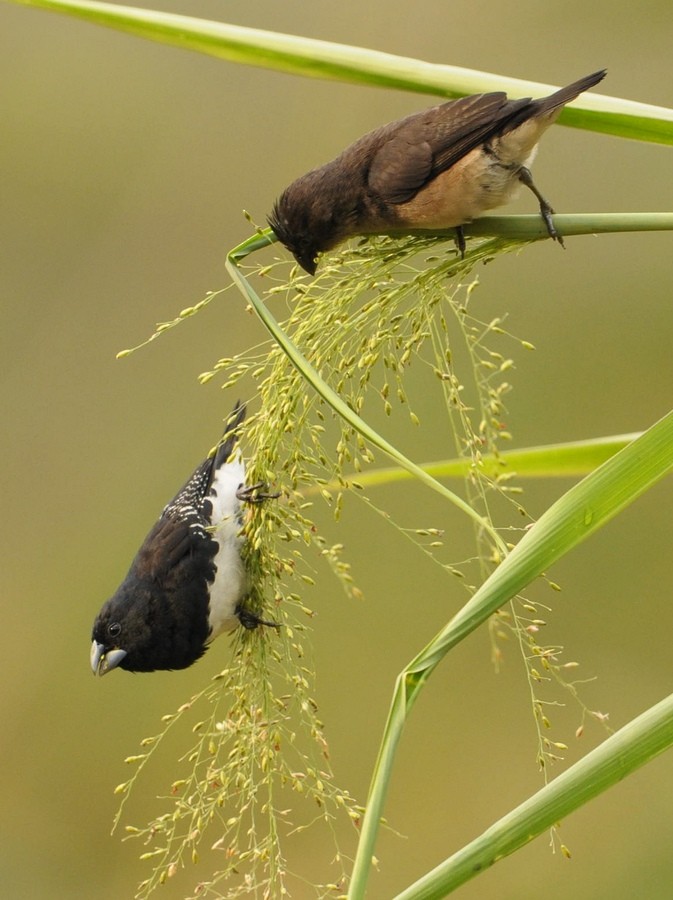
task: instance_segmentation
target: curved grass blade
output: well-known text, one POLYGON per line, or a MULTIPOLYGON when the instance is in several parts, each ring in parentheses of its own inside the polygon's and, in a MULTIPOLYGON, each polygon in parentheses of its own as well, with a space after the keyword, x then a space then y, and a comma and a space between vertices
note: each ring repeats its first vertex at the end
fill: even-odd
MULTIPOLYGON (((85 0, 12 0, 19 4, 63 13, 151 40, 212 55, 238 63, 273 69, 307 77, 336 80, 452 97, 485 91, 504 90, 514 97, 543 96, 557 89, 552 85, 509 78, 452 66, 435 64, 367 49, 139 8, 85 0)), ((669 144, 673 143, 673 110, 591 93, 583 96, 562 111, 559 123, 632 138, 669 144)))
MULTIPOLYGON (((490 455, 482 457, 481 465, 485 474, 494 477, 506 470, 522 478, 578 477, 588 474, 641 434, 637 432, 629 434, 570 442, 501 452, 497 457, 490 455)), ((420 464, 421 468, 434 478, 465 478, 474 464, 472 460, 465 458, 458 458, 420 464)), ((409 480, 414 476, 399 467, 387 467, 357 473, 357 483, 365 488, 409 480)))

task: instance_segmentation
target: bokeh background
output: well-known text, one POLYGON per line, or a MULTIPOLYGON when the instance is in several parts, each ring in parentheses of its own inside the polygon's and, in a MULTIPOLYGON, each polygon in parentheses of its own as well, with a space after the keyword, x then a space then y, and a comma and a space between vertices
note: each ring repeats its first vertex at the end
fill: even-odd
MULTIPOLYGON (((133 357, 118 362, 114 354, 148 336, 154 325, 226 284, 224 252, 249 234, 244 208, 261 224, 283 186, 367 130, 425 105, 424 97, 310 80, 235 65, 149 43, 45 12, 3 5, 0 9, 0 78, 3 114, 0 145, 1 475, 2 616, 0 770, 3 774, 0 895, 10 898, 128 898, 147 869, 136 860, 141 848, 108 835, 117 803, 111 789, 130 774, 122 761, 157 724, 225 664, 230 651, 223 639, 191 671, 95 680, 87 667, 91 620, 124 573, 137 546, 161 508, 216 437, 234 397, 196 379, 220 356, 242 350, 264 336, 233 291, 133 357)), ((485 318, 506 313, 510 330, 537 345, 536 353, 518 353, 507 422, 519 446, 644 429, 669 409, 673 392, 670 234, 571 238, 565 253, 549 241, 483 268, 477 309, 485 318)), ((166 1, 155 7, 558 84, 607 66, 602 92, 672 107, 673 8, 668 1, 625 4, 518 0, 502 4, 473 0, 361 3, 166 1)), ((370 896, 386 899, 541 786, 527 687, 513 646, 498 676, 490 665, 488 636, 480 631, 439 668, 416 708, 401 751, 386 813, 393 829, 381 837, 370 896)), ((318 611, 312 633, 320 705, 339 782, 364 799, 395 675, 463 600, 391 529, 357 509, 327 532, 343 543, 367 600, 355 605, 327 573, 308 601, 318 611)), ((547 638, 583 664, 588 706, 608 712, 615 728, 668 693, 672 684, 671 484, 665 481, 550 573, 561 585, 547 638)), ((673 892, 673 757, 668 753, 563 823, 561 835, 573 854, 569 862, 540 839, 461 889, 464 898, 669 898, 673 892)), ((536 181, 561 211, 670 210, 673 206, 670 149, 557 127, 546 137, 535 167, 536 181)), ((429 493, 405 486, 379 497, 405 524, 446 526, 446 511, 429 493)), ((131 821, 143 821, 157 809, 152 797, 167 784, 184 737, 157 765, 131 801, 131 821)), ((408 448, 419 461, 447 454, 446 434, 433 426, 433 400, 417 391, 414 403, 426 422, 408 448)), ((603 737, 595 725, 575 742, 578 712, 557 712, 571 763, 603 737)), ((324 836, 318 828, 300 837, 288 851, 294 868, 325 855, 324 836)), ((570 484, 528 485, 525 504, 537 514, 570 484)), ((161 892, 171 900, 184 896, 196 879, 190 871, 161 892)), ((512 210, 532 213, 535 201, 527 195, 512 210)))

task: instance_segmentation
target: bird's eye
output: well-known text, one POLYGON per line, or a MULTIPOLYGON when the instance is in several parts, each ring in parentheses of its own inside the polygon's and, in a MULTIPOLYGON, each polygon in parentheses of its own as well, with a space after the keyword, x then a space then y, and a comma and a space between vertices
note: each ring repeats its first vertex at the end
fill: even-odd
POLYGON ((112 622, 108 627, 108 631, 109 635, 113 637, 117 637, 121 633, 122 627, 121 629, 121 624, 117 622, 112 622))

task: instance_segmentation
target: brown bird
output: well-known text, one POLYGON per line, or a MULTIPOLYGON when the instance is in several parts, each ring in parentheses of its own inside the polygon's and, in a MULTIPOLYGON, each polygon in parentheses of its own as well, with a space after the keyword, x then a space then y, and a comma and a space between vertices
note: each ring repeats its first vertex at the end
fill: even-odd
POLYGON ((465 246, 462 227, 483 213, 509 201, 522 183, 535 193, 549 236, 563 244, 551 218, 553 210, 535 186, 528 167, 533 161, 541 135, 555 121, 564 105, 604 78, 605 69, 584 77, 543 99, 508 99, 504 92, 477 94, 445 103, 382 126, 359 139, 334 160, 300 177, 281 194, 268 220, 273 232, 308 273, 315 274, 318 254, 332 248, 352 236, 457 227, 457 244, 462 254, 465 246))

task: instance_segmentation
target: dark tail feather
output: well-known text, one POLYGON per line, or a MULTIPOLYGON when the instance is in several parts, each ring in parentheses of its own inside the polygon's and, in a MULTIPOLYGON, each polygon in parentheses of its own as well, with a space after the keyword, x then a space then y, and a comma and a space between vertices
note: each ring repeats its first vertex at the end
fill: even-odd
POLYGON ((607 70, 604 69, 586 76, 554 93, 547 97, 533 102, 537 108, 536 115, 550 112, 563 106, 573 100, 585 91, 598 83, 605 77, 607 70))
POLYGON ((229 417, 224 430, 222 443, 219 446, 215 455, 213 469, 213 473, 230 457, 233 452, 237 439, 237 429, 245 419, 247 410, 245 403, 238 399, 233 410, 229 417))

